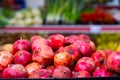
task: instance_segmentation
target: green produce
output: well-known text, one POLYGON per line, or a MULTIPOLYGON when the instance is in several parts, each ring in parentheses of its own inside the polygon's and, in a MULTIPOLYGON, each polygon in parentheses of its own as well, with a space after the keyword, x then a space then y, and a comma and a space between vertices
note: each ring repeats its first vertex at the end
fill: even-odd
POLYGON ((6 8, 2 9, 1 7, 0 12, 0 27, 5 27, 3 26, 8 25, 9 21, 9 19, 13 17, 14 13, 15 12, 11 10, 6 8))
POLYGON ((37 25, 41 25, 43 22, 42 15, 41 14, 41 10, 39 8, 35 8, 31 9, 27 8, 26 9, 19 11, 16 12, 13 18, 10 19, 9 24, 9 25, 13 25, 18 26, 16 25, 22 26, 26 26, 37 25))
POLYGON ((108 49, 108 48, 112 50, 120 50, 119 44, 120 45, 119 43, 120 35, 119 33, 108 33, 110 34, 106 33, 102 33, 100 34, 95 34, 94 37, 93 37, 97 45, 97 49, 108 49))
POLYGON ((0 27, 3 27, 8 24, 8 19, 6 18, 1 14, 0 15, 0 27))
POLYGON ((85 4, 86 0, 46 0, 47 9, 46 14, 46 23, 49 24, 58 24, 59 21, 62 21, 64 23, 71 24, 75 24, 75 23, 78 19, 80 15, 80 13, 82 10, 85 4))

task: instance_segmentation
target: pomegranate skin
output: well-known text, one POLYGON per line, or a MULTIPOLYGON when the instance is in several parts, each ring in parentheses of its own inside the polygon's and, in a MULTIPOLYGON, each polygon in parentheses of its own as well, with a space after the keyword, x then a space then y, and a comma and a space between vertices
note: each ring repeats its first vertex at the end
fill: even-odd
POLYGON ((98 68, 100 69, 96 69, 93 73, 93 77, 108 77, 113 76, 113 73, 109 71, 104 68, 98 68))
POLYGON ((64 43, 68 44, 72 44, 77 40, 90 40, 90 37, 84 34, 81 34, 77 35, 72 35, 65 37, 65 41, 67 41, 64 43))
POLYGON ((74 62, 72 56, 67 52, 59 52, 61 53, 57 53, 54 57, 54 66, 60 66, 58 65, 65 66, 66 66, 70 68, 71 69, 72 69, 74 62))
POLYGON ((120 73, 120 51, 115 51, 113 52, 107 56, 106 61, 106 65, 107 69, 113 71, 117 73, 120 73))
POLYGON ((78 37, 75 35, 71 35, 66 37, 65 38, 65 43, 68 44, 73 44, 77 39, 78 41, 78 37))
POLYGON ((64 46, 65 44, 65 37, 61 34, 56 34, 49 36, 49 38, 50 42, 51 40, 51 45, 54 50, 56 50, 60 47, 64 46))
POLYGON ((41 66, 38 62, 34 62, 27 64, 25 67, 26 71, 27 69, 28 75, 32 73, 32 71, 36 70, 37 69, 42 68, 42 64, 41 66))
POLYGON ((35 41, 34 40, 41 38, 42 38, 42 37, 38 35, 35 35, 31 37, 30 40, 31 43, 35 41))
POLYGON ((19 64, 13 64, 9 65, 7 68, 6 67, 2 73, 2 78, 27 78, 28 77, 28 73, 24 67, 23 65, 19 64))
POLYGON ((72 45, 69 45, 65 47, 61 47, 55 52, 56 54, 62 52, 68 52, 72 57, 74 61, 75 64, 82 56, 81 53, 78 49, 78 48, 75 47, 77 46, 70 44, 72 45))
POLYGON ((83 78, 90 77, 91 77, 90 73, 86 71, 84 71, 74 72, 73 70, 72 74, 72 78, 81 78, 85 77, 83 78))
POLYGON ((19 39, 21 40, 18 40, 13 43, 12 54, 14 55, 17 51, 21 50, 25 50, 29 52, 31 51, 31 44, 28 40, 24 39, 19 39))
POLYGON ((51 65, 45 68, 49 71, 47 72, 50 72, 51 75, 55 67, 54 65, 51 65))
POLYGON ((79 34, 78 36, 79 40, 90 40, 90 37, 84 34, 79 34))
POLYGON ((43 69, 42 68, 34 70, 32 73, 30 73, 28 78, 50 78, 52 76, 50 72, 46 69, 43 69))
POLYGON ((64 51, 69 52, 67 53, 71 54, 72 57, 75 62, 76 63, 81 57, 82 56, 80 51, 75 47, 77 46, 71 45, 64 47, 64 51))
POLYGON ((109 49, 108 49, 104 50, 104 51, 106 55, 106 56, 112 53, 113 51, 109 49))
POLYGON ((0 54, 0 71, 3 71, 7 66, 13 62, 13 55, 8 51, 1 51, 0 54))
POLYGON ((54 53, 51 47, 50 47, 46 45, 42 45, 41 49, 37 49, 33 52, 32 59, 32 60, 41 64, 41 65, 46 67, 50 65, 53 61, 54 57, 54 53))
POLYGON ((32 52, 33 52, 37 49, 41 49, 43 46, 44 45, 49 46, 50 43, 48 42, 50 41, 44 38, 37 38, 39 39, 35 39, 32 43, 31 48, 32 48, 32 52))
POLYGON ((0 70, 0 78, 2 78, 2 72, 0 70))
POLYGON ((80 58, 74 68, 75 73, 76 72, 83 71, 87 71, 91 74, 92 74, 95 68, 95 64, 93 60, 89 57, 83 57, 81 58, 80 58))
POLYGON ((32 54, 27 51, 23 50, 19 50, 21 51, 16 52, 14 56, 14 63, 17 64, 22 64, 24 66, 32 61, 32 54))
POLYGON ((52 73, 52 77, 55 78, 71 78, 72 77, 72 73, 70 69, 68 67, 64 66, 59 66, 55 67, 55 68, 52 73))
POLYGON ((103 64, 105 60, 106 53, 102 50, 98 50, 92 54, 91 57, 94 61, 96 66, 97 67, 103 64))
POLYGON ((74 45, 79 49, 82 55, 82 56, 89 57, 91 56, 94 51, 95 53, 96 47, 95 49, 95 44, 90 40, 86 40, 88 39, 84 40, 80 39, 82 40, 77 40, 72 44, 74 45))

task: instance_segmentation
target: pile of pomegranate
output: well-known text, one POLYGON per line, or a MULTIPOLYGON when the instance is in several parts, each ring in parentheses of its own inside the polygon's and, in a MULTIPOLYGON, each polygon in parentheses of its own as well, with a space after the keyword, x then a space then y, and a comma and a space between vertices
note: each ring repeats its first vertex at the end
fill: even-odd
POLYGON ((120 74, 120 51, 113 51, 109 49, 105 50, 96 50, 96 48, 95 44, 90 38, 90 37, 85 34, 73 35, 65 36, 61 34, 51 34, 47 39, 41 36, 37 35, 31 37, 30 40, 25 39, 21 39, 14 42, 12 48, 12 50, 10 51, 5 50, 0 52, 0 78, 35 78, 33 79, 40 78, 78 78, 100 77, 119 76, 120 74))

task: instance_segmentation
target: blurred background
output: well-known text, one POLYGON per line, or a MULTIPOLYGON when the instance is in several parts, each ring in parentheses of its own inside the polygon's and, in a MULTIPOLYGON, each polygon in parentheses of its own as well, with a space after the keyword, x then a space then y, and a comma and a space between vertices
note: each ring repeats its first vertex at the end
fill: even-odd
POLYGON ((16 25, 23 26, 40 25, 44 25, 49 24, 47 25, 56 24, 60 24, 58 25, 65 24, 69 25, 80 24, 119 24, 120 22, 120 4, 120 0, 0 0, 0 24, 3 28, 3 25, 16 25))
MULTIPOLYGON (((42 28, 47 26, 47 30, 48 29, 50 32, 55 33, 52 29, 59 30, 59 29, 61 26, 66 29, 72 29, 69 27, 73 25, 75 26, 71 28, 75 30, 73 30, 67 33, 69 34, 73 34, 73 33, 70 32, 74 32, 74 34, 80 34, 82 30, 84 30, 84 26, 85 24, 87 27, 88 28, 84 31, 82 32, 88 34, 96 44, 98 49, 106 49, 108 48, 113 50, 119 45, 120 41, 120 25, 120 0, 0 0, 0 45, 3 46, 3 45, 8 43, 12 43, 21 37, 28 39, 32 36, 35 35, 41 35, 45 37, 49 36, 50 33, 45 32, 46 28, 42 28), (105 26, 108 25, 107 28, 102 27, 106 31, 102 32, 101 27, 101 26, 105 26), (80 31, 78 32, 75 32, 76 28, 77 28, 79 27, 80 31), (28 29, 32 27, 33 28, 31 30, 35 29, 34 30, 33 32, 28 29), (49 27, 53 27, 54 25, 58 25, 54 27, 56 28, 48 28, 49 27), (95 26, 89 26, 91 25, 97 25, 95 26), (28 34, 28 30, 31 31, 28 34), (36 29, 35 27, 37 26, 38 28, 36 29), (107 30, 110 30, 108 33, 107 30), (91 30, 89 31, 87 31, 87 30, 91 30), (90 33, 93 32, 92 34, 90 33), (117 26, 117 30, 116 28, 117 26)), ((63 32, 62 34, 67 35, 67 34, 63 32)))

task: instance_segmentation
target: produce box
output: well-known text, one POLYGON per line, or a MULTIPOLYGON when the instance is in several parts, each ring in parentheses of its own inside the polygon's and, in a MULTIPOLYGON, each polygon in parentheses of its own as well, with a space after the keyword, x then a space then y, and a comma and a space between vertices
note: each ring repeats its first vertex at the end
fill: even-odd
MULTIPOLYGON (((1 32, 0 38, 1 42, 0 53, 0 80, 20 80, 18 79, 31 80, 53 79, 57 79, 59 80, 64 79, 68 80, 69 79, 92 80, 104 80, 102 79, 109 80, 120 80, 119 71, 120 62, 120 58, 116 58, 120 56, 119 47, 117 50, 108 48, 109 49, 102 47, 104 48, 98 48, 98 44, 96 38, 97 35, 99 39, 103 37, 102 34, 87 34, 75 33, 77 34, 65 33, 62 34, 58 33, 30 33, 6 33, 4 36, 1 32), (114 60, 118 60, 116 61, 114 63, 114 60), (7 44, 7 46, 4 45, 7 44), (57 71, 54 70, 58 69, 57 70, 57 71), (21 74, 18 73, 21 72, 21 74), (113 62, 110 61, 112 60, 113 62)), ((104 38, 109 35, 107 34, 103 34, 104 38)), ((115 37, 115 34, 109 34, 110 35, 114 35, 115 37)), ((105 44, 105 43, 106 42, 102 43, 105 44)))

